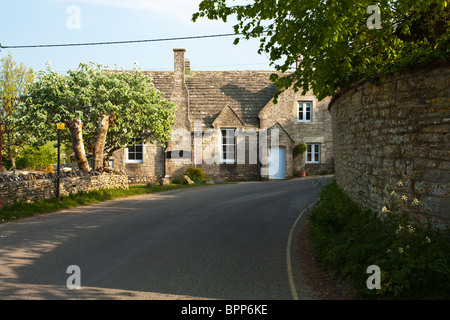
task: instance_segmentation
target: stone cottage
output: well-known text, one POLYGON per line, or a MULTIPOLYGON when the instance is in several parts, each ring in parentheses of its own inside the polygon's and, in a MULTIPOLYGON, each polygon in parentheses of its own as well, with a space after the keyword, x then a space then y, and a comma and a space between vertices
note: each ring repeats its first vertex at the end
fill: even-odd
POLYGON ((312 172, 329 172, 334 170, 331 118, 327 107, 330 99, 318 101, 312 93, 303 94, 289 89, 280 95, 276 104, 272 101, 277 89, 269 77, 274 71, 191 71, 189 60, 185 59, 185 49, 174 49, 174 71, 143 71, 151 77, 156 88, 164 93, 165 97, 177 105, 178 110, 171 140, 164 147, 150 141, 117 151, 111 159, 110 163, 115 170, 123 170, 128 174, 130 183, 144 183, 150 181, 159 181, 164 177, 174 178, 182 176, 188 167, 202 168, 208 178, 224 180, 250 180, 283 179, 295 176, 303 169, 312 172), (293 154, 294 147, 300 143, 305 143, 308 149, 303 155, 297 156, 293 154))

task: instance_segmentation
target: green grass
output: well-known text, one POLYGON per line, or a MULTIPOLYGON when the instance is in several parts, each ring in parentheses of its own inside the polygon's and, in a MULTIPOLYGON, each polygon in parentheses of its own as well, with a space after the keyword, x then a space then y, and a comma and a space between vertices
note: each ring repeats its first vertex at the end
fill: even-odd
POLYGON ((207 185, 205 184, 196 184, 190 185, 172 184, 169 186, 165 186, 157 185, 152 188, 150 188, 145 185, 132 185, 127 189, 101 189, 89 192, 80 192, 76 194, 72 194, 67 196, 61 196, 59 200, 55 198, 41 200, 32 203, 18 202, 10 206, 0 209, 0 222, 3 222, 14 219, 23 218, 40 214, 54 212, 60 210, 67 209, 79 206, 91 204, 114 199, 122 198, 135 195, 145 194, 172 190, 186 188, 197 187, 207 185))
POLYGON ((327 186, 323 187, 317 203, 309 218, 310 229, 309 238, 313 253, 322 268, 338 275, 350 282, 358 292, 358 298, 371 299, 450 299, 450 231, 437 228, 431 223, 425 223, 403 212, 390 212, 385 215, 376 215, 368 210, 361 210, 338 186, 334 178, 327 186), (381 271, 381 289, 367 289, 366 282, 371 274, 367 274, 367 268, 371 265, 377 265, 381 271))

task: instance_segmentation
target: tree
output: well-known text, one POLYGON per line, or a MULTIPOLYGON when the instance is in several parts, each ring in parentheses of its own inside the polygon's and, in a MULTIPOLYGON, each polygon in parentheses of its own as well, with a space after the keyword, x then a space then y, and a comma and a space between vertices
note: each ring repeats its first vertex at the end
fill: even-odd
POLYGON ((93 169, 97 171, 103 170, 105 160, 115 151, 128 145, 134 136, 154 140, 162 144, 169 140, 172 127, 174 123, 176 108, 174 104, 164 99, 161 93, 153 86, 151 78, 145 75, 137 69, 132 72, 119 72, 104 70, 101 65, 91 63, 87 64, 81 63, 76 70, 69 70, 65 76, 50 69, 38 73, 38 81, 32 87, 24 100, 24 106, 21 111, 21 122, 36 140, 47 140, 55 137, 56 122, 64 122, 69 130, 73 150, 80 169, 84 171, 91 170, 86 156, 86 150, 92 152, 93 158, 93 169))
POLYGON ((19 97, 26 93, 30 85, 34 82, 35 74, 32 68, 27 68, 22 62, 19 66, 14 60, 10 52, 7 56, 1 59, 0 82, 0 121, 2 124, 2 146, 6 151, 11 162, 12 168, 16 168, 15 160, 26 141, 20 132, 20 128, 17 124, 16 119, 20 102, 19 97))
MULTIPOLYGON (((296 90, 302 89, 304 92, 312 89, 319 99, 334 95, 337 91, 365 78, 375 78, 380 75, 394 72, 406 66, 435 59, 449 58, 450 52, 449 30, 450 26, 450 10, 446 0, 382 0, 375 6, 379 11, 367 10, 374 7, 372 0, 344 1, 318 0, 254 0, 251 4, 230 6, 228 0, 203 0, 199 5, 199 11, 193 15, 193 22, 202 17, 214 20, 222 19, 225 23, 230 16, 236 16, 238 23, 233 27, 236 34, 243 35, 245 39, 260 38, 259 53, 266 52, 278 71, 287 72, 297 61, 301 60, 296 71, 287 76, 272 75, 272 79, 280 90, 292 87, 296 90), (379 19, 379 25, 372 28, 372 19, 379 19)), ((240 41, 236 37, 235 44, 240 41)))

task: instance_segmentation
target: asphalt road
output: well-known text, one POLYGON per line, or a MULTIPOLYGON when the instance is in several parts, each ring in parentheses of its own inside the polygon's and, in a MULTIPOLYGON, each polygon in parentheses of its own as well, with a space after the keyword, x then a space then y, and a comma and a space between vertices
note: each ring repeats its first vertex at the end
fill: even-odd
POLYGON ((297 220, 305 205, 313 203, 317 198, 320 189, 313 185, 313 179, 303 178, 284 181, 256 182, 217 185, 158 193, 131 197, 0 224, 0 299, 231 299, 240 300, 271 299, 309 299, 307 288, 302 286, 301 277, 295 264, 294 248, 289 246, 289 236, 299 228, 306 217, 297 220), (66 284, 76 285, 72 278, 79 275, 81 289, 69 290, 66 284), (68 272, 67 268, 73 265, 78 266, 80 272, 68 272))

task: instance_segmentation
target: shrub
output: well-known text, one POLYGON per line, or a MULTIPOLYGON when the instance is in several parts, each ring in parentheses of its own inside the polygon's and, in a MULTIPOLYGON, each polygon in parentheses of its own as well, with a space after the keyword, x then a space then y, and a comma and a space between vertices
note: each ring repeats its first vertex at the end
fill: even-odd
POLYGON ((187 175, 192 181, 197 182, 204 182, 206 179, 204 172, 201 168, 200 168, 191 167, 186 170, 185 175, 187 175))
POLYGON ((307 149, 307 148, 306 144, 302 143, 300 143, 296 145, 293 150, 295 156, 296 155, 300 155, 304 153, 307 149))
POLYGON ((17 159, 16 164, 17 168, 41 169, 49 165, 49 164, 56 163, 57 159, 57 151, 52 142, 50 142, 40 147, 26 146, 17 159))
MULTIPOLYGON (((393 208, 406 208, 403 204, 399 206, 385 206, 381 215, 377 215, 368 210, 361 210, 337 185, 334 180, 323 188, 316 205, 310 217, 310 240, 313 253, 317 258, 321 266, 325 269, 332 270, 350 281, 363 297, 438 299, 450 297, 450 237, 449 230, 441 230, 429 222, 416 219, 405 210, 394 210, 393 208), (378 265, 381 270, 381 288, 376 290, 369 290, 366 286, 366 281, 369 276, 366 272, 369 265, 378 265)), ((407 201, 407 197, 400 196, 397 200, 407 201)), ((412 203, 417 204, 417 200, 413 199, 412 203)))

